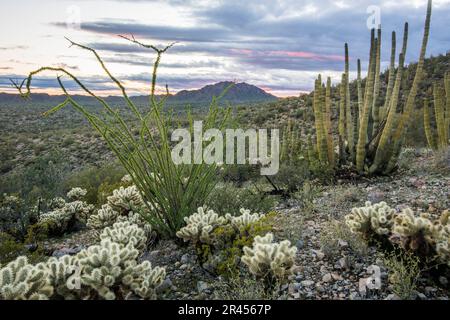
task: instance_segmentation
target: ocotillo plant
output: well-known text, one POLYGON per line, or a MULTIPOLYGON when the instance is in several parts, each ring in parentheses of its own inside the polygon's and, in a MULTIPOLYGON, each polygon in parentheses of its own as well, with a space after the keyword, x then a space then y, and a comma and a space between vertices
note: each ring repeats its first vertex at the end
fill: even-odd
POLYGON ((357 91, 358 100, 355 104, 350 101, 349 78, 349 51, 347 43, 345 47, 345 71, 342 76, 342 81, 339 86, 339 118, 338 123, 339 161, 334 161, 322 151, 325 134, 331 126, 324 118, 320 111, 326 109, 323 102, 321 76, 316 80, 314 96, 314 109, 317 145, 320 160, 332 166, 336 164, 351 164, 359 173, 376 174, 386 174, 395 169, 405 134, 410 123, 418 88, 423 76, 423 69, 430 27, 432 1, 428 0, 423 38, 420 55, 413 83, 409 91, 404 106, 400 105, 400 90, 402 83, 408 36, 408 22, 405 25, 402 50, 400 54, 397 69, 395 67, 396 43, 396 33, 392 32, 392 41, 391 56, 387 88, 384 99, 380 99, 380 89, 381 27, 372 30, 368 70, 364 89, 362 85, 360 60, 358 66, 357 91))
POLYGON ((450 116, 450 72, 446 72, 444 80, 444 87, 438 82, 433 83, 434 111, 434 121, 436 125, 436 129, 432 125, 432 115, 433 113, 429 101, 425 98, 423 107, 424 115, 424 127, 428 143, 431 148, 435 150, 444 150, 449 146, 450 116))
MULTIPOLYGON (((97 114, 79 103, 74 96, 69 93, 60 75, 57 79, 61 89, 66 98, 64 102, 48 111, 45 115, 49 115, 68 105, 70 105, 83 114, 93 127, 99 132, 131 177, 148 207, 149 214, 140 213, 163 236, 174 237, 176 232, 184 225, 184 218, 195 212, 198 207, 203 205, 206 198, 215 183, 216 165, 207 165, 203 161, 199 164, 188 164, 176 165, 172 160, 171 154, 170 127, 173 123, 170 115, 164 109, 166 98, 158 99, 155 94, 156 88, 157 70, 162 56, 172 45, 159 49, 151 45, 144 45, 133 38, 128 40, 156 52, 156 59, 154 63, 149 98, 149 104, 142 114, 127 93, 125 88, 119 80, 110 73, 103 61, 94 49, 81 45, 69 40, 71 45, 91 52, 95 57, 106 74, 121 92, 128 108, 134 116, 133 120, 127 123, 120 114, 120 110, 112 109, 104 99, 98 96, 89 89, 75 76, 63 68, 43 67, 30 73, 28 77, 20 84, 14 84, 24 98, 30 97, 30 86, 35 76, 45 71, 56 71, 68 77, 83 91, 100 103, 103 108, 103 114, 97 114), (137 129, 137 136, 132 133, 137 129)), ((229 112, 221 114, 215 97, 210 107, 209 112, 203 120, 203 130, 210 128, 222 128, 229 112)), ((188 115, 192 133, 192 117, 188 115)), ((192 154, 195 158, 197 154, 194 147, 192 154)))

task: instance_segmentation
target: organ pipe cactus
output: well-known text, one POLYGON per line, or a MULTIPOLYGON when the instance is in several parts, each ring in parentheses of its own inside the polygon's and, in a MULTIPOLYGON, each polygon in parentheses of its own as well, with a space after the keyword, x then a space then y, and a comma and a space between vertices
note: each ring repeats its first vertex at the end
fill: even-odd
POLYGON ((438 82, 433 83, 434 109, 434 118, 436 126, 436 130, 433 128, 431 119, 433 113, 430 109, 430 106, 428 100, 424 100, 424 127, 428 143, 431 148, 435 150, 445 150, 449 145, 450 110, 449 102, 450 88, 450 72, 447 72, 444 79, 444 87, 438 82))
MULTIPOLYGON (((387 89, 383 100, 380 96, 381 38, 381 27, 376 31, 372 30, 371 35, 368 71, 366 79, 365 87, 363 90, 360 74, 360 63, 358 59, 357 98, 356 108, 352 108, 348 87, 349 83, 349 60, 347 43, 345 47, 345 69, 339 88, 339 121, 338 125, 339 141, 339 164, 352 164, 358 172, 372 175, 377 174, 387 174, 393 171, 396 167, 404 137, 410 123, 415 101, 420 83, 423 77, 424 62, 430 29, 432 1, 428 0, 428 4, 421 49, 413 84, 407 95, 405 104, 401 107, 400 89, 403 81, 404 69, 408 37, 408 23, 405 24, 402 49, 399 55, 397 71, 395 67, 396 43, 396 33, 392 32, 392 39, 391 56, 387 89), (384 100, 383 104, 379 103, 384 100)), ((320 76, 315 85, 314 102, 316 133, 318 137, 318 147, 321 147, 323 124, 319 111, 325 108, 320 106, 322 85, 318 83, 320 76)), ((324 162, 319 148, 319 159, 324 162)), ((446 82, 446 91, 450 90, 448 82, 446 82)), ((449 114, 448 107, 443 114, 449 114)), ((444 125, 449 120, 443 120, 444 125)), ((448 136, 448 124, 446 130, 448 136)))

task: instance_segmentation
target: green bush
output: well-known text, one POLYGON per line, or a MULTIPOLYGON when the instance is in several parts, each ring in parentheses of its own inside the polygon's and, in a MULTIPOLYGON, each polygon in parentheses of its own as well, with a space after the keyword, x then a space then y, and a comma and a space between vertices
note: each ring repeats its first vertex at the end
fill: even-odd
POLYGON ((233 214, 238 212, 242 208, 248 209, 252 212, 265 213, 273 209, 276 202, 276 198, 272 196, 269 196, 256 190, 252 190, 244 187, 240 188, 231 183, 224 183, 226 184, 217 185, 212 191, 205 203, 207 207, 212 209, 222 215, 228 213, 233 214))

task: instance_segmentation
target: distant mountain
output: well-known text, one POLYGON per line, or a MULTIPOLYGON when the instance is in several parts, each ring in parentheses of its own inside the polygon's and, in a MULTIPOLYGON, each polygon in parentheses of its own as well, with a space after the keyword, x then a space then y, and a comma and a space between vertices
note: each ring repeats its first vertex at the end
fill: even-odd
POLYGON ((239 83, 235 84, 232 82, 224 82, 220 82, 212 85, 208 85, 198 90, 184 90, 179 92, 170 98, 170 101, 177 101, 189 103, 195 103, 210 102, 213 96, 219 97, 228 87, 228 90, 224 96, 223 100, 233 103, 263 102, 275 101, 278 98, 253 85, 245 83, 239 83))
MULTIPOLYGON (((198 105, 209 104, 214 96, 218 97, 228 88, 229 88, 225 95, 221 101, 236 104, 276 101, 278 98, 255 86, 245 83, 234 84, 231 82, 220 82, 215 84, 209 85, 197 90, 185 90, 181 91, 176 94, 169 97, 168 102, 175 105, 189 104, 198 105)), ((31 104, 48 105, 55 105, 64 101, 63 95, 31 94, 31 104)), ((11 105, 23 105, 24 101, 18 94, 12 94, 0 93, 0 106, 11 105)), ((87 96, 77 95, 73 97, 82 104, 94 104, 96 100, 87 96)), ((123 98, 118 96, 110 96, 105 98, 106 102, 116 105, 123 104, 123 98)), ((148 96, 136 96, 131 99, 138 105, 146 105, 148 102, 148 96)))

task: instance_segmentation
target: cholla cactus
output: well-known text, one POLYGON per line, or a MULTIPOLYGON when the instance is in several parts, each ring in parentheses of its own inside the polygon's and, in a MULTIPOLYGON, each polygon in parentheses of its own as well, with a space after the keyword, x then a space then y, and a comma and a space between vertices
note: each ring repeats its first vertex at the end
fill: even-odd
POLYGON ((81 267, 79 265, 77 256, 65 255, 59 258, 51 257, 45 263, 41 263, 37 265, 38 268, 46 272, 49 282, 54 289, 56 294, 65 299, 71 299, 69 300, 80 298, 79 292, 81 288, 80 284, 77 280, 81 271, 81 267))
POLYGON ((132 183, 132 177, 128 174, 124 176, 121 180, 121 182, 127 184, 132 183))
POLYGON ((225 216, 227 220, 231 223, 231 225, 237 229, 245 228, 251 224, 256 222, 260 220, 260 219, 264 217, 264 214, 259 214, 257 213, 251 214, 249 210, 241 208, 240 211, 241 215, 239 216, 234 217, 229 214, 225 216))
POLYGON ((136 260, 139 254, 138 250, 134 248, 132 242, 125 246, 115 243, 108 239, 102 241, 100 245, 92 246, 82 251, 77 255, 82 272, 79 280, 81 284, 87 286, 96 291, 100 297, 110 300, 115 299, 118 292, 125 293, 127 288, 143 298, 152 298, 154 295, 154 289, 163 282, 165 275, 165 270, 159 267, 153 268, 148 261, 138 264, 136 260))
POLYGON ((102 208, 98 210, 97 214, 93 215, 90 216, 87 221, 87 225, 89 228, 96 229, 102 229, 109 226, 113 225, 117 220, 118 216, 119 218, 119 214, 117 211, 113 210, 111 206, 107 204, 106 204, 102 206, 102 208))
POLYGON ((139 227, 139 226, 128 221, 123 222, 119 222, 115 223, 112 227, 106 227, 100 235, 100 239, 104 240, 108 239, 123 246, 125 246, 130 243, 137 249, 140 251, 144 250, 147 244, 147 239, 145 230, 139 227))
POLYGON ((436 252, 442 262, 450 266, 450 210, 445 210, 442 214, 439 220, 435 223, 434 228, 434 234, 436 246, 436 252))
POLYGON ((121 214, 127 214, 135 208, 143 206, 144 204, 143 200, 137 188, 134 185, 126 188, 122 187, 113 191, 113 195, 107 197, 107 202, 113 209, 121 214))
POLYGON ((244 247, 244 254, 241 259, 243 263, 247 265, 251 273, 258 277, 270 282, 275 279, 282 281, 286 279, 288 275, 290 275, 294 266, 294 261, 297 248, 292 246, 289 240, 285 240, 279 243, 273 243, 274 237, 272 233, 268 233, 264 237, 258 236, 254 238, 253 248, 244 247))
POLYGON ((394 220, 393 232, 401 236, 402 238, 402 244, 405 249, 410 249, 414 251, 419 251, 424 254, 428 254, 431 246, 435 245, 435 239, 434 237, 436 229, 433 223, 429 218, 427 214, 423 214, 419 217, 416 217, 410 208, 405 208, 394 220))
POLYGON ((76 188, 72 188, 67 194, 67 197, 71 200, 73 201, 82 200, 85 195, 87 194, 87 190, 77 187, 76 188))
POLYGON ((61 209, 66 205, 66 201, 62 198, 61 197, 57 197, 52 199, 47 202, 47 206, 52 210, 61 209))
POLYGON ((225 224, 228 220, 224 217, 220 216, 212 210, 205 211, 204 207, 199 207, 197 212, 188 217, 185 217, 184 219, 187 225, 181 229, 176 233, 177 237, 181 238, 185 241, 191 241, 195 244, 199 242, 210 243, 212 240, 210 236, 211 232, 217 227, 225 224))
POLYGON ((21 256, 8 264, 3 268, 0 269, 0 298, 4 300, 45 300, 49 299, 53 292, 53 289, 49 282, 48 276, 45 271, 35 266, 28 264, 27 257, 21 256))
POLYGON ((374 205, 370 202, 366 202, 364 207, 353 208, 351 214, 345 216, 345 222, 352 232, 363 234, 365 237, 369 236, 372 231, 379 235, 387 235, 391 232, 391 228, 393 224, 393 217, 395 213, 395 210, 389 207, 385 202, 381 202, 374 205))
POLYGON ((128 216, 120 216, 117 218, 117 222, 129 222, 138 226, 144 230, 147 237, 151 236, 152 231, 152 227, 151 226, 147 221, 142 218, 141 214, 133 212, 129 212, 128 216))
POLYGON ((45 224, 47 225, 54 231, 64 232, 68 227, 68 226, 73 219, 73 215, 72 213, 67 211, 62 208, 63 209, 59 209, 46 213, 42 214, 39 218, 39 223, 41 224, 45 224))
POLYGON ((67 203, 63 209, 63 210, 72 215, 76 217, 76 219, 84 223, 87 223, 87 221, 94 209, 94 206, 83 201, 78 200, 73 202, 67 203))

